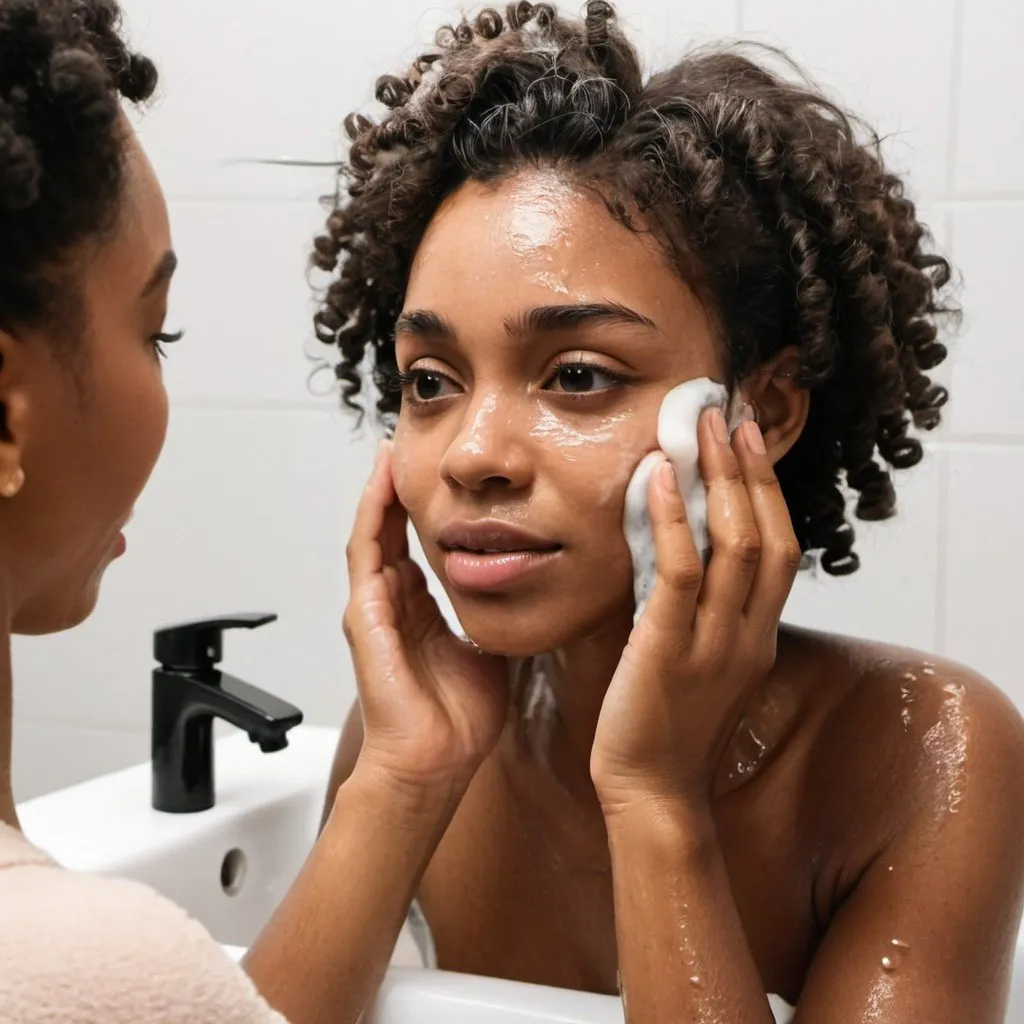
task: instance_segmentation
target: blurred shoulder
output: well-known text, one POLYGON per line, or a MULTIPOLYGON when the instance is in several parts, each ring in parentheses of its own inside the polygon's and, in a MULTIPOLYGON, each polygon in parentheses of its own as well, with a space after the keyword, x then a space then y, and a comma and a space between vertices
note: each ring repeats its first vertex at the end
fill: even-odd
POLYGON ((249 979, 196 920, 151 889, 136 882, 80 874, 57 867, 34 864, 0 869, 0 963, 3 967, 4 1006, 13 1022, 47 1020, 102 1024, 158 1020, 165 1024, 244 1024, 285 1024, 260 997, 249 979))

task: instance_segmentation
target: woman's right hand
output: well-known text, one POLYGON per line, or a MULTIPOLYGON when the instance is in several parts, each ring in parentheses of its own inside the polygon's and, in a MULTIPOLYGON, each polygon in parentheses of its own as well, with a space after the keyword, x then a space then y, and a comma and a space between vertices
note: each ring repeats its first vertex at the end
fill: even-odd
POLYGON ((381 442, 372 476, 362 496, 347 551, 351 595, 344 617, 344 631, 353 655, 365 735, 358 764, 383 772, 398 785, 463 789, 497 742, 505 719, 509 697, 506 659, 486 654, 453 633, 428 589, 422 569, 410 558, 406 513, 396 495, 393 480, 391 443, 381 442))

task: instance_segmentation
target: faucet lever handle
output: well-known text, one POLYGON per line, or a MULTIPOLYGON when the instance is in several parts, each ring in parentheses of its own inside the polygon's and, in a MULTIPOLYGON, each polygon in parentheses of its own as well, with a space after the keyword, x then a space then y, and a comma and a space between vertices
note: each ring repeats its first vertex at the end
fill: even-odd
POLYGON ((189 622, 157 630, 154 634, 154 656, 163 668, 191 671, 211 670, 223 658, 223 631, 230 629, 254 629, 276 621, 278 617, 275 613, 243 613, 210 619, 189 622))

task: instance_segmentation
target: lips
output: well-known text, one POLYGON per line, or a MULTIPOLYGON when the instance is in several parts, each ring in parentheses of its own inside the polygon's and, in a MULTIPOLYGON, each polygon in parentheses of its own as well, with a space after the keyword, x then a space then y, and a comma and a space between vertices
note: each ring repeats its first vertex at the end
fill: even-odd
POLYGON ((458 589, 469 591, 498 591, 506 589, 557 559, 562 549, 557 542, 500 522, 492 521, 451 523, 439 533, 438 542, 445 553, 445 569, 449 582, 458 589))
POLYGON ((509 525, 492 521, 481 521, 473 523, 451 523, 441 531, 438 538, 440 546, 447 551, 461 551, 479 554, 496 554, 512 552, 554 552, 562 548, 558 543, 509 525))

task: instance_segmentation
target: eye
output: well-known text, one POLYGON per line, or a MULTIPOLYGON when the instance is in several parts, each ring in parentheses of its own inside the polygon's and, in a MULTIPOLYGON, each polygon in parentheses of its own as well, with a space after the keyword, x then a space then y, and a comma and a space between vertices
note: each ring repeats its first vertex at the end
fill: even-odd
POLYGON ((581 362, 560 364, 545 387, 556 392, 579 395, 607 390, 626 382, 626 377, 615 372, 592 364, 581 362))
POLYGON ((438 399, 450 397, 460 392, 459 386, 448 376, 436 370, 424 369, 414 369, 396 374, 396 383, 400 388, 405 399, 415 403, 427 403, 438 399))
POLYGON ((161 333, 154 335, 149 338, 149 342, 158 356, 162 359, 166 359, 165 345, 173 344, 179 342, 184 337, 185 331, 180 331, 173 334, 161 333))

